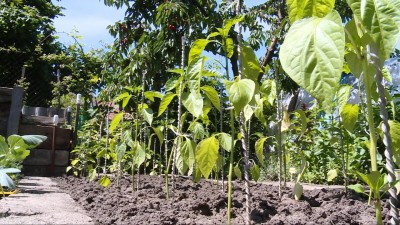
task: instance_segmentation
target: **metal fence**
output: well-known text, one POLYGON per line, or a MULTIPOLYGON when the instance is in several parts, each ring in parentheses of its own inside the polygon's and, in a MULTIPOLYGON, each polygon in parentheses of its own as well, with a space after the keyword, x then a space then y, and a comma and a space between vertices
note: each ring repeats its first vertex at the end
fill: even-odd
POLYGON ((30 53, 11 51, 0 49, 0 87, 11 87, 20 86, 24 88, 25 92, 24 104, 31 106, 41 106, 45 107, 49 105, 52 98, 52 90, 53 88, 51 82, 55 78, 52 75, 52 69, 48 63, 45 63, 36 58, 30 53))

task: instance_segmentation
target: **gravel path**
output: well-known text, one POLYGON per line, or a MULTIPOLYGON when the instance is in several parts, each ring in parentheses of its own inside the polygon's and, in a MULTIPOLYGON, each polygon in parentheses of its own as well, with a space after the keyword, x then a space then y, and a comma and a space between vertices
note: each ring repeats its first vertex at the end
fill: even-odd
POLYGON ((68 194, 61 192, 56 183, 49 178, 43 177, 26 177, 20 181, 19 187, 20 193, 9 196, 0 200, 0 224, 94 224, 91 218, 86 215, 86 211, 81 208, 68 194))

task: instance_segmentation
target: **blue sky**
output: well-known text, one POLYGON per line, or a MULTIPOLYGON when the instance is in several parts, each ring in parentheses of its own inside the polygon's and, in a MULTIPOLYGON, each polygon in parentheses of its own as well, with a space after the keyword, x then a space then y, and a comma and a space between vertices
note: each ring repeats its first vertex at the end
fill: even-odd
POLYGON ((64 7, 63 13, 65 16, 58 17, 54 20, 54 24, 58 32, 66 32, 64 33, 58 33, 61 42, 73 44, 74 40, 65 33, 69 33, 74 29, 78 30, 79 34, 83 37, 81 41, 83 43, 86 50, 93 48, 101 48, 105 44, 109 44, 113 42, 114 38, 108 33, 107 26, 113 24, 117 21, 123 19, 125 10, 123 9, 118 10, 114 7, 109 7, 104 5, 103 0, 61 0, 60 2, 52 0, 54 4, 64 7))
MULTIPOLYGON (((68 44, 71 44, 75 41, 65 33, 69 33, 74 29, 76 29, 82 37, 81 43, 83 43, 85 51, 93 48, 100 48, 107 44, 113 43, 114 38, 108 33, 107 26, 123 19, 124 15, 125 9, 120 9, 118 10, 114 7, 109 7, 104 5, 103 0, 65 0, 57 1, 53 0, 54 4, 64 7, 63 13, 65 16, 58 17, 54 20, 54 24, 57 30, 61 42, 68 44)), ((259 4, 266 1, 264 0, 248 0, 244 2, 249 6, 259 4)), ((400 40, 397 46, 397 48, 400 48, 400 40)))

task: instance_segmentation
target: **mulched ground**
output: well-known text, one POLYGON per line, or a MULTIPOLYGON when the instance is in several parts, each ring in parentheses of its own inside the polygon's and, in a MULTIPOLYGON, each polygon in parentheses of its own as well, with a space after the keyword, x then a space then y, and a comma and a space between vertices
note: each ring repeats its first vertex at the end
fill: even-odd
MULTIPOLYGON (((103 188, 95 182, 90 182, 85 178, 66 177, 54 178, 62 189, 87 210, 89 216, 98 224, 227 224, 227 195, 221 191, 221 187, 210 181, 203 180, 195 184, 190 178, 182 177, 176 177, 176 187, 173 200, 166 200, 164 177, 141 175, 140 180, 140 187, 138 191, 133 192, 130 177, 122 177, 119 188, 114 181, 109 188, 103 188)), ((352 192, 347 195, 341 189, 326 189, 306 191, 301 201, 295 201, 291 189, 284 189, 282 199, 278 200, 278 187, 254 182, 251 186, 251 200, 252 204, 251 219, 253 224, 375 224, 375 214, 373 206, 368 206, 366 198, 352 192)), ((245 210, 244 182, 239 182, 234 184, 233 200, 232 204, 233 214, 232 224, 244 224, 245 210)), ((388 205, 384 199, 383 206, 383 215, 388 216, 388 205)))

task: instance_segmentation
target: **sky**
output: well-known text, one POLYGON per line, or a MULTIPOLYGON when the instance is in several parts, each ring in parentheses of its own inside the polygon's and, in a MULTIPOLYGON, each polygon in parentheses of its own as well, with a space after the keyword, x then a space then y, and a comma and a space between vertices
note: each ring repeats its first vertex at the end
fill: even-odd
POLYGON ((54 4, 65 8, 62 12, 65 16, 58 17, 54 20, 54 24, 58 33, 59 38, 61 42, 68 44, 74 43, 74 39, 67 34, 76 29, 82 37, 80 41, 84 46, 85 51, 93 48, 100 48, 107 44, 111 44, 114 39, 108 32, 107 26, 113 24, 118 21, 123 20, 125 9, 120 9, 118 10, 114 7, 109 7, 104 5, 103 0, 61 0, 60 2, 53 0, 54 4))
MULTIPOLYGON (((60 16, 54 20, 54 24, 58 33, 59 38, 62 43, 71 44, 75 41, 67 34, 76 29, 82 37, 80 41, 84 46, 85 51, 94 48, 101 48, 106 44, 110 44, 115 40, 108 32, 106 27, 124 18, 125 9, 116 9, 116 7, 109 7, 104 5, 103 0, 65 0, 57 1, 53 0, 54 4, 64 7, 63 14, 66 16, 60 16)), ((259 4, 266 0, 249 0, 245 2, 247 6, 259 4)), ((397 45, 397 48, 400 48, 400 40, 397 45)))

